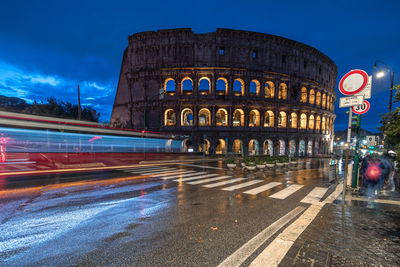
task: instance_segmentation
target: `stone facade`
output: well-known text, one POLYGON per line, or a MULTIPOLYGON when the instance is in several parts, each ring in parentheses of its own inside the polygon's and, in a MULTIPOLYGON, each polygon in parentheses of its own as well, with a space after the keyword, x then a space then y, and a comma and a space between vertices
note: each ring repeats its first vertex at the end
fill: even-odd
POLYGON ((210 153, 242 152, 252 154, 275 154, 310 155, 329 153, 331 151, 334 120, 334 104, 336 97, 334 90, 337 74, 337 67, 333 61, 316 49, 301 43, 274 35, 239 30, 219 29, 212 33, 196 34, 190 29, 172 29, 138 33, 129 36, 129 45, 124 51, 118 86, 112 113, 111 122, 135 129, 166 132, 188 136, 184 143, 183 150, 191 148, 195 151, 206 149, 210 153), (165 93, 160 98, 160 91, 165 93))

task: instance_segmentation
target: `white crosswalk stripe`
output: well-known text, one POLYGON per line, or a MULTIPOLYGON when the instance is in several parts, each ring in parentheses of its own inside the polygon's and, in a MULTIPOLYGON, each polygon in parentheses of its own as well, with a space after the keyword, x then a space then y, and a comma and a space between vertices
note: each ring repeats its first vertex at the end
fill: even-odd
MULTIPOLYGON (((189 174, 193 175, 193 173, 197 172, 195 171, 191 171, 179 170, 179 172, 177 176, 178 178, 179 176, 179 174, 189 174)), ((162 174, 157 174, 151 175, 154 177, 161 177, 170 175, 172 174, 166 174, 160 173, 162 174)))
POLYGON ((240 184, 224 188, 220 189, 222 190, 227 191, 232 191, 246 187, 262 182, 264 181, 262 180, 254 180, 246 182, 240 184))
POLYGON ((206 174, 206 172, 197 172, 194 174, 195 173, 187 174, 182 174, 184 175, 180 174, 176 175, 174 173, 171 177, 171 174, 167 174, 169 175, 161 178, 164 180, 179 178, 182 178, 195 175, 199 175, 206 174))
POLYGON ((164 170, 169 170, 173 168, 168 168, 164 167, 162 168, 139 168, 141 169, 134 168, 126 169, 122 171, 129 172, 142 172, 149 171, 164 170))
POLYGON ((218 174, 206 174, 208 175, 193 176, 193 177, 178 179, 177 179, 173 181, 180 182, 182 181, 183 182, 194 180, 210 177, 218 176, 218 174))
POLYGON ((162 170, 156 171, 144 172, 138 173, 141 175, 150 175, 154 174, 167 173, 179 172, 179 169, 174 169, 176 170, 162 170))
POLYGON ((306 197, 301 200, 302 203, 306 203, 311 204, 318 202, 319 202, 324 195, 328 189, 328 188, 319 187, 315 187, 306 197))
POLYGON ((206 179, 198 181, 192 182, 187 183, 193 185, 199 184, 215 181, 224 179, 232 177, 230 176, 221 176, 219 177, 206 179))
POLYGON ((244 180, 247 178, 236 178, 234 179, 233 179, 225 181, 215 183, 206 185, 203 185, 203 187, 210 188, 212 188, 220 186, 229 184, 244 180))
POLYGON ((284 199, 291 195, 303 187, 303 185, 301 185, 294 184, 268 197, 279 199, 284 199))
POLYGON ((266 184, 244 192, 244 194, 257 195, 257 194, 268 190, 281 184, 280 182, 272 182, 267 184, 266 184))

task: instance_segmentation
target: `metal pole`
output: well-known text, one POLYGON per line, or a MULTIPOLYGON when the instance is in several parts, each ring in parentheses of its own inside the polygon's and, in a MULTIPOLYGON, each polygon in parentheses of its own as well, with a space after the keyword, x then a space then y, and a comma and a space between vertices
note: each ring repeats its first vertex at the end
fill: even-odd
POLYGON ((78 120, 81 120, 81 112, 80 97, 80 90, 79 83, 77 87, 78 95, 78 120))
POLYGON ((342 204, 344 207, 345 203, 345 199, 347 183, 347 179, 348 165, 350 149, 351 128, 352 114, 352 107, 350 107, 349 110, 348 128, 347 133, 347 143, 346 156, 344 166, 344 175, 342 197, 342 204))
MULTIPOLYGON (((353 171, 352 188, 356 188, 357 187, 358 175, 359 156, 358 152, 359 148, 360 138, 360 133, 361 125, 359 125, 357 129, 357 140, 355 150, 355 155, 353 171)), ((360 123, 361 121, 361 115, 358 115, 359 119, 360 123)))

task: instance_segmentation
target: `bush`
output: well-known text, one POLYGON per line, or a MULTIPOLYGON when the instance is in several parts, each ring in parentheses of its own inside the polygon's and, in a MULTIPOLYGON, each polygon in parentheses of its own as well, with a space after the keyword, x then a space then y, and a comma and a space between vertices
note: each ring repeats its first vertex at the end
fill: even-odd
POLYGON ((255 161, 256 165, 263 165, 265 161, 264 158, 259 157, 255 159, 255 161))
POLYGON ((235 158, 231 157, 226 159, 225 158, 225 162, 228 164, 235 164, 235 158))

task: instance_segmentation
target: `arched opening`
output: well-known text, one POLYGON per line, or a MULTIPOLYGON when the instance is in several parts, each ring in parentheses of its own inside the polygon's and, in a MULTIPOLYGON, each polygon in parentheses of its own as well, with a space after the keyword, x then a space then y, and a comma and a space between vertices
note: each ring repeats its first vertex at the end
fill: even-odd
POLYGON ((282 140, 277 141, 277 149, 278 155, 285 155, 285 141, 281 139, 282 140))
POLYGON ((303 103, 307 103, 307 89, 306 87, 302 87, 301 90, 301 97, 300 101, 303 103))
POLYGON ((218 95, 226 95, 227 93, 227 80, 225 78, 221 77, 219 78, 218 79, 216 85, 216 91, 218 95))
POLYGON ((210 111, 206 108, 201 108, 199 112, 199 120, 198 125, 201 126, 210 126, 211 124, 210 118, 211 116, 210 111))
POLYGON ((303 113, 302 113, 300 117, 300 129, 306 129, 307 127, 307 115, 303 113))
POLYGON ((289 156, 294 156, 296 152, 296 144, 295 139, 294 141, 293 139, 289 141, 289 156))
POLYGON ((326 94, 323 94, 322 97, 322 108, 325 108, 326 104, 326 94))
POLYGON ((217 142, 217 144, 215 152, 217 154, 224 154, 226 150, 226 143, 224 139, 219 139, 217 142))
POLYGON ((184 126, 192 126, 193 124, 193 113, 191 109, 190 108, 186 108, 182 110, 181 115, 181 125, 184 126))
POLYGON ((314 128, 314 115, 310 115, 309 120, 309 122, 308 129, 313 130, 314 128))
POLYGON ((228 124, 228 111, 227 113, 226 109, 221 108, 217 110, 216 115, 216 126, 227 126, 228 124))
POLYGON ((251 110, 249 114, 249 127, 255 127, 260 126, 260 115, 259 111, 254 109, 255 110, 251 110))
POLYGON ((233 122, 232 120, 233 126, 239 126, 243 127, 244 125, 244 111, 241 109, 236 109, 233 113, 233 122))
POLYGON ((263 146, 263 154, 266 155, 273 156, 273 144, 272 140, 268 139, 264 141, 263 146))
POLYGON ((249 146, 249 155, 258 155, 259 153, 259 144, 257 140, 253 139, 251 141, 250 139, 249 146))
POLYGON ((265 98, 274 98, 275 88, 274 83, 271 81, 267 81, 265 84, 265 98))
POLYGON ((315 92, 312 88, 310 91, 309 99, 309 103, 311 104, 315 104, 315 92))
POLYGON ((250 94, 252 94, 259 95, 260 89, 260 82, 257 80, 253 80, 250 82, 250 86, 249 90, 250 94))
POLYGON ((182 152, 193 152, 193 150, 192 141, 188 139, 184 139, 183 141, 182 139, 182 146, 181 148, 182 152))
POLYGON ((308 156, 312 156, 312 152, 313 150, 312 147, 313 149, 312 145, 312 141, 310 140, 308 141, 307 152, 308 156))
POLYGON ((287 121, 286 113, 284 111, 280 111, 279 113, 278 120, 278 127, 281 128, 285 128, 287 125, 286 121, 287 121))
POLYGON ((316 99, 316 105, 319 106, 321 105, 321 93, 319 92, 317 92, 316 99))
POLYGON ((164 113, 164 125, 167 126, 172 126, 176 124, 176 115, 174 110, 172 109, 167 109, 164 113))
POLYGON ((330 97, 328 94, 326 104, 326 109, 329 110, 330 106, 330 97))
POLYGON ((206 77, 201 77, 199 81, 199 93, 202 95, 206 95, 210 94, 211 87, 210 86, 210 79, 206 77))
POLYGON ((314 145, 314 155, 315 155, 319 154, 319 141, 315 140, 314 145))
POLYGON ((175 84, 175 83, 174 79, 170 78, 167 78, 164 83, 164 92, 168 95, 172 95, 174 94, 176 89, 175 84))
POLYGON ((172 152, 172 147, 173 139, 168 139, 166 142, 165 146, 166 152, 172 152))
POLYGON ((305 142, 304 140, 300 140, 299 145, 299 156, 305 156, 305 152, 306 150, 305 146, 305 142))
POLYGON ((188 78, 190 77, 185 77, 182 81, 181 88, 182 86, 182 94, 187 95, 189 95, 193 93, 193 83, 192 79, 188 78))
POLYGON ((210 144, 209 140, 205 139, 201 139, 203 140, 200 140, 199 145, 199 152, 203 152, 204 151, 207 156, 209 153, 210 144))
POLYGON ((293 112, 292 114, 291 112, 290 123, 290 127, 295 129, 296 127, 297 129, 297 114, 293 112))
POLYGON ((243 96, 244 94, 244 81, 241 79, 235 79, 233 83, 233 92, 235 96, 243 96))
POLYGON ((241 154, 242 150, 242 141, 239 139, 235 139, 233 142, 233 147, 232 145, 233 152, 237 154, 241 154))
POLYGON ((278 93, 278 99, 286 100, 287 98, 287 85, 284 83, 280 83, 278 93))
POLYGON ((322 120, 321 129, 323 133, 326 129, 326 121, 325 117, 322 117, 322 120))
POLYGON ((274 127, 274 113, 271 111, 269 110, 265 112, 264 121, 264 127, 274 127))
POLYGON ((321 122, 320 116, 317 116, 316 119, 315 128, 318 132, 320 130, 320 126, 321 122))

